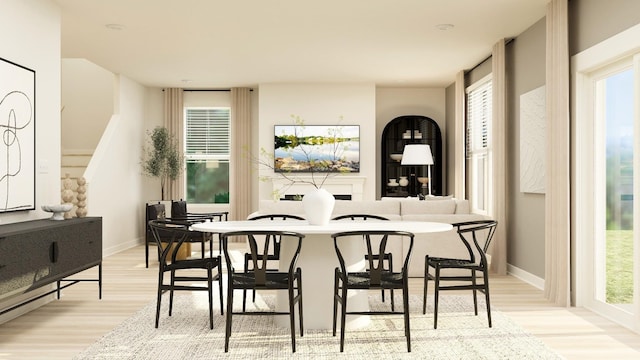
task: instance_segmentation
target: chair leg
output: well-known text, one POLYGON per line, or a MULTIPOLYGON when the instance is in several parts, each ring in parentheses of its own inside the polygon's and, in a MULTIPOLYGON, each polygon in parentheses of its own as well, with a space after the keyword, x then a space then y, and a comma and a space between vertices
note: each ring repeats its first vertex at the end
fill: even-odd
POLYGON ((403 289, 403 308, 404 316, 405 334, 407 342, 407 351, 411 353, 411 345, 410 328, 409 305, 409 299, 408 280, 404 282, 403 289))
MULTIPOLYGON (((391 273, 393 270, 392 254, 390 252, 388 255, 388 268, 391 273)), ((394 289, 390 289, 391 305, 392 312, 393 311, 395 311, 394 296, 394 289)))
POLYGON ((342 285, 341 298, 342 296, 341 313, 341 319, 340 342, 340 352, 344 351, 345 324, 346 322, 347 300, 347 289, 346 284, 343 283, 342 285))
POLYGON ((474 313, 477 317, 478 313, 477 295, 477 291, 476 287, 477 285, 476 278, 476 271, 471 269, 472 292, 473 291, 474 311, 474 313))
POLYGON ((159 322, 159 318, 161 306, 162 290, 163 276, 163 272, 161 271, 160 270, 158 283, 157 298, 156 316, 155 321, 155 328, 158 328, 159 322))
POLYGON ((337 313, 338 293, 338 276, 337 272, 335 272, 334 277, 334 283, 333 304, 333 336, 336 336, 337 318, 337 313))
POLYGON ((427 292, 428 286, 428 279, 429 275, 428 268, 428 254, 425 258, 424 282, 423 289, 423 314, 426 314, 427 292))
MULTIPOLYGON (((227 290, 227 310, 225 328, 225 353, 228 352, 229 346, 229 339, 231 335, 232 323, 232 319, 233 289, 231 280, 229 280, 227 290)), ((229 274, 229 279, 231 279, 231 274, 229 274)))
POLYGON ((169 316, 172 316, 172 311, 174 295, 175 279, 175 270, 172 270, 171 273, 170 284, 169 296, 170 294, 169 301, 169 316))
POLYGON ((223 286, 222 281, 223 283, 223 278, 222 273, 220 267, 222 265, 218 265, 218 284, 219 298, 221 315, 224 315, 223 295, 223 286))
POLYGON ((300 331, 300 336, 302 337, 304 336, 303 315, 303 300, 302 285, 301 268, 299 272, 298 270, 298 303, 299 321, 300 331))
POLYGON ((486 305, 487 311, 488 321, 488 325, 490 328, 492 327, 491 312, 490 302, 488 273, 485 271, 483 271, 484 288, 486 305))
POLYGON ((207 276, 208 282, 207 286, 208 290, 209 310, 210 329, 213 329, 213 283, 212 268, 208 266, 207 271, 207 276))
POLYGON ((435 291, 434 300, 434 329, 437 329, 438 306, 439 298, 440 274, 440 270, 439 266, 436 265, 435 270, 435 282, 434 293, 435 291))
POLYGON ((146 268, 150 267, 149 266, 149 243, 148 241, 144 241, 146 242, 145 247, 145 260, 146 268))
POLYGON ((289 305, 288 303, 289 309, 290 327, 291 335, 292 351, 294 354, 296 350, 295 341, 295 316, 294 291, 293 286, 290 285, 290 286, 288 290, 289 305))

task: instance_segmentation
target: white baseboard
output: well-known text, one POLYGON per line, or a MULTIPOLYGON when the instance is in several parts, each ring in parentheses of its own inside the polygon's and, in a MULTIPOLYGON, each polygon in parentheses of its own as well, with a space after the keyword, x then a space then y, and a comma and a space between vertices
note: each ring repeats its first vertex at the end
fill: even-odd
POLYGON ((544 285, 545 281, 544 279, 525 271, 510 264, 507 264, 507 273, 541 290, 544 290, 544 285))

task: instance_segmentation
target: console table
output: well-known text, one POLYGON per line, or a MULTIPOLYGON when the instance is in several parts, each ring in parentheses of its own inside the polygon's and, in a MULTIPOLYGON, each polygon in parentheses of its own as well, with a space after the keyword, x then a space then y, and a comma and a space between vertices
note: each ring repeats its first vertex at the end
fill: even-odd
POLYGON ((81 281, 94 281, 98 283, 99 296, 101 300, 102 290, 102 217, 86 217, 58 221, 47 219, 29 221, 0 225, 0 299, 27 292, 55 282, 56 288, 41 295, 0 311, 0 315, 56 292, 59 300, 61 290, 81 281), (98 265, 98 279, 72 279, 67 277, 98 265))

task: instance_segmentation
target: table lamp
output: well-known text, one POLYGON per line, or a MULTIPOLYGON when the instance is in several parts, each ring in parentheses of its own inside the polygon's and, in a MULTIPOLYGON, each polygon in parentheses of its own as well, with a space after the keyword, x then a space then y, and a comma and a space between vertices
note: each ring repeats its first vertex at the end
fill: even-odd
MULTIPOLYGON (((425 180, 423 177, 421 182, 422 188, 426 187, 426 183, 428 182, 428 195, 431 195, 431 167, 434 163, 430 147, 430 145, 424 144, 409 144, 405 145, 401 162, 401 165, 406 165, 421 166, 428 165, 428 176, 425 180)), ((415 177, 415 172, 411 175, 415 177)))

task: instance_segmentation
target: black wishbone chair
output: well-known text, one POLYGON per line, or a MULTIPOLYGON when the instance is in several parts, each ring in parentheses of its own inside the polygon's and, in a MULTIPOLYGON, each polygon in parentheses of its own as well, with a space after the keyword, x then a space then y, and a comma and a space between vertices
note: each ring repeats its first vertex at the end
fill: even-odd
MULTIPOLYGON (((288 214, 265 214, 261 215, 257 215, 249 218, 248 220, 254 221, 281 220, 305 220, 304 218, 296 215, 288 214)), ((267 267, 268 272, 278 270, 277 262, 280 258, 280 239, 274 236, 273 241, 273 250, 265 256, 269 263, 276 262, 275 267, 271 268, 267 267)), ((250 270, 251 260, 251 253, 245 253, 244 258, 244 266, 245 272, 250 270)), ((246 302, 247 288, 243 292, 243 311, 246 311, 246 302)), ((255 302, 255 297, 256 293, 254 289, 252 292, 252 301, 255 302)), ((258 255, 258 260, 262 260, 262 255, 258 255)))
POLYGON ((411 352, 409 309, 408 267, 414 241, 414 233, 399 231, 350 231, 331 234, 339 263, 339 267, 335 267, 334 286, 333 336, 336 335, 338 304, 341 305, 340 351, 344 352, 344 342, 346 315, 378 315, 403 314, 407 351, 411 352), (348 311, 348 290, 392 289, 402 289, 403 305, 402 311, 348 311), (409 241, 409 247, 404 257, 401 272, 386 271, 383 267, 381 254, 386 253, 387 243, 396 241, 401 243, 408 237, 409 241), (366 246, 366 251, 363 257, 367 256, 368 269, 364 269, 360 271, 348 271, 341 248, 349 246, 348 242, 359 241, 364 238, 366 246), (378 244, 377 248, 372 244, 378 244))
POLYGON ((434 297, 434 330, 437 327, 439 292, 446 290, 473 290, 473 295, 475 316, 478 316, 477 291, 484 292, 488 321, 488 326, 492 328, 490 304, 488 268, 486 253, 497 226, 497 221, 491 220, 479 220, 452 224, 457 231, 458 235, 468 251, 469 258, 463 259, 425 256, 425 268, 423 302, 423 315, 426 311, 427 289, 429 280, 435 280, 434 297), (441 285, 442 281, 456 281, 456 285, 441 285), (477 271, 482 273, 481 283, 478 282, 477 271), (442 270, 456 272, 455 274, 442 274, 442 270), (429 272, 430 268, 434 268, 434 275, 429 272))
MULTIPOLYGON (((345 214, 334 217, 332 220, 349 220, 356 221, 361 220, 365 221, 367 220, 386 221, 390 220, 387 218, 379 215, 369 214, 345 214)), ((385 261, 387 266, 385 268, 383 263, 383 269, 390 271, 393 269, 393 259, 391 251, 383 254, 383 261, 385 261)), ((390 293, 391 301, 391 308, 393 312, 395 309, 393 289, 389 289, 390 293)), ((385 302, 385 292, 382 288, 381 293, 382 302, 385 302)), ((366 262, 369 259, 365 257, 366 262)))
POLYGON ((302 290, 302 280, 301 269, 297 267, 297 263, 304 235, 299 233, 284 231, 269 231, 251 230, 249 231, 237 231, 224 233, 220 235, 227 267, 227 306, 225 340, 225 352, 228 352, 230 335, 231 336, 233 315, 289 315, 291 332, 292 351, 296 352, 295 333, 296 328, 295 317, 295 305, 298 304, 300 337, 304 336, 303 319, 302 290), (245 311, 233 311, 233 295, 235 290, 250 290, 283 290, 288 292, 288 311, 245 311), (236 271, 232 263, 228 248, 229 238, 245 238, 249 244, 252 267, 250 271, 236 271), (267 256, 272 250, 274 237, 286 241, 294 241, 295 249, 290 259, 280 259, 280 267, 288 270, 282 271, 272 271, 267 268, 267 256))
POLYGON ((191 223, 165 219, 148 221, 149 227, 157 244, 159 267, 159 273, 157 293, 157 301, 155 327, 158 328, 162 294, 169 290, 169 316, 172 315, 174 291, 208 291, 210 328, 213 329, 213 282, 218 280, 218 286, 221 314, 224 314, 222 288, 221 257, 190 258, 183 260, 177 260, 176 255, 180 247, 189 239, 199 235, 198 232, 188 230, 191 223), (206 271, 206 276, 197 276, 191 272, 195 269, 200 269, 206 271), (165 283, 164 273, 170 273, 169 284, 165 283), (194 282, 204 283, 204 285, 193 285, 194 282))

